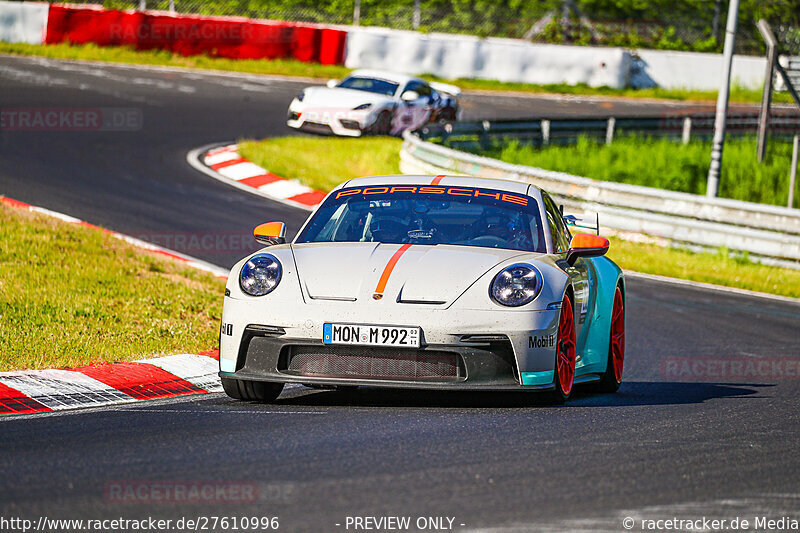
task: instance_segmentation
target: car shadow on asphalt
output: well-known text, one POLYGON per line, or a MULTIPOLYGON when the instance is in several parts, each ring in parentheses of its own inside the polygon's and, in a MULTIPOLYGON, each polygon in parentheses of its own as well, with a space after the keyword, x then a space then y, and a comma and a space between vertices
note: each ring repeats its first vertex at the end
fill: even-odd
MULTIPOLYGON (((297 389, 288 394, 284 393, 274 404, 288 406, 345 407, 407 407, 490 408, 563 407, 549 401, 546 394, 531 392, 469 392, 387 389, 363 387, 351 390, 297 389)), ((566 403, 565 407, 609 407, 694 404, 717 398, 765 398, 760 389, 775 386, 770 384, 716 383, 698 382, 660 382, 634 381, 624 383, 618 392, 613 394, 594 393, 585 389, 576 389, 572 398, 566 403)))

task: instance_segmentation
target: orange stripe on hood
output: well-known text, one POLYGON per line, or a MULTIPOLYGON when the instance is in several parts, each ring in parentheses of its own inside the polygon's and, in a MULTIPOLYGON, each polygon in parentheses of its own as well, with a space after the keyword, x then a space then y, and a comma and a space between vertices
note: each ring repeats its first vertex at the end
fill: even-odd
POLYGON ((375 294, 380 294, 382 295, 388 282, 390 276, 396 264, 404 253, 413 245, 410 244, 405 244, 399 248, 392 256, 384 269, 377 286, 375 290, 375 294))
POLYGON ((437 175, 432 181, 430 185, 434 185, 432 186, 439 185, 440 181, 447 175, 437 175))

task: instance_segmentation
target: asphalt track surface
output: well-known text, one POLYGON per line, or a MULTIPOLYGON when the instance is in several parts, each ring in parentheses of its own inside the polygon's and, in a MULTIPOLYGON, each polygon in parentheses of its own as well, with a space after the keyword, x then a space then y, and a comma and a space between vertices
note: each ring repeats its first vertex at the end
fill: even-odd
MULTIPOLYGON (((534 395, 452 394, 364 390, 340 392, 292 388, 272 406, 235 402, 220 394, 113 408, 0 419, 0 518, 111 518, 227 516, 278 516, 283 531, 347 531, 347 516, 410 516, 415 527, 417 517, 451 516, 455 531, 622 530, 623 518, 776 518, 800 515, 798 345, 800 305, 632 278, 628 280, 626 381, 616 395, 580 394, 564 407, 546 406, 534 395), (253 488, 256 502, 234 503, 220 499, 207 504, 118 503, 111 489, 132 482, 194 483, 231 482, 253 488), (756 362, 757 373, 723 377, 724 368, 756 362)), ((180 249, 226 268, 247 251, 235 238, 265 220, 285 220, 292 234, 306 214, 227 186, 189 168, 184 159, 188 150, 209 143, 285 134, 284 111, 291 97, 307 83, 280 79, 90 65, 0 56, 0 105, 4 110, 26 108, 126 108, 142 115, 142 127, 128 132, 0 131, 0 194, 76 216, 90 222, 166 244, 165 240, 212 234, 220 237, 210 249, 180 249)), ((465 119, 512 116, 623 115, 670 112, 681 106, 647 102, 465 95, 465 119)))

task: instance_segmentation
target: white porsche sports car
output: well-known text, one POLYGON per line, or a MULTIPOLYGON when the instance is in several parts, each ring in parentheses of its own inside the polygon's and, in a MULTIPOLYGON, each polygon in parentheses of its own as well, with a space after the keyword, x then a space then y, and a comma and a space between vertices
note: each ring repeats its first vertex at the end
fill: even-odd
POLYGON ((378 71, 357 70, 341 81, 330 80, 327 87, 306 87, 290 104, 287 121, 289 127, 314 132, 356 137, 367 134, 386 135, 398 135, 408 129, 416 129, 429 122, 457 120, 459 110, 457 98, 461 91, 455 86, 427 81, 418 78, 378 71))
POLYGON ((321 387, 359 386, 472 390, 548 390, 556 401, 568 399, 576 383, 593 383, 600 391, 616 391, 622 381, 625 325, 625 284, 621 269, 604 255, 610 242, 603 237, 585 233, 570 234, 560 210, 548 194, 530 184, 464 177, 384 176, 351 180, 335 188, 305 223, 292 243, 285 243, 285 226, 279 222, 264 223, 253 231, 257 240, 270 246, 243 259, 232 268, 225 291, 220 342, 220 375, 225 392, 236 399, 271 401, 279 395, 285 382, 321 387))

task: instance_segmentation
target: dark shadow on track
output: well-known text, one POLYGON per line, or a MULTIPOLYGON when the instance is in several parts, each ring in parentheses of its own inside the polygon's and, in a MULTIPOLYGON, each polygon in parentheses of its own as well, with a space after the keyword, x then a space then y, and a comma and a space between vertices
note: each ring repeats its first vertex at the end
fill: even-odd
MULTIPOLYGON (((352 390, 325 390, 303 389, 283 396, 270 405, 277 406, 348 407, 496 408, 563 407, 548 403, 547 396, 539 393, 491 392, 418 391, 372 388, 365 387, 352 390)), ((565 407, 607 407, 694 404, 717 398, 761 398, 759 388, 775 386, 766 384, 743 384, 664 382, 629 382, 624 384, 616 394, 598 394, 576 389, 575 394, 565 407)), ((251 403, 238 403, 242 405, 259 405, 251 403)))

